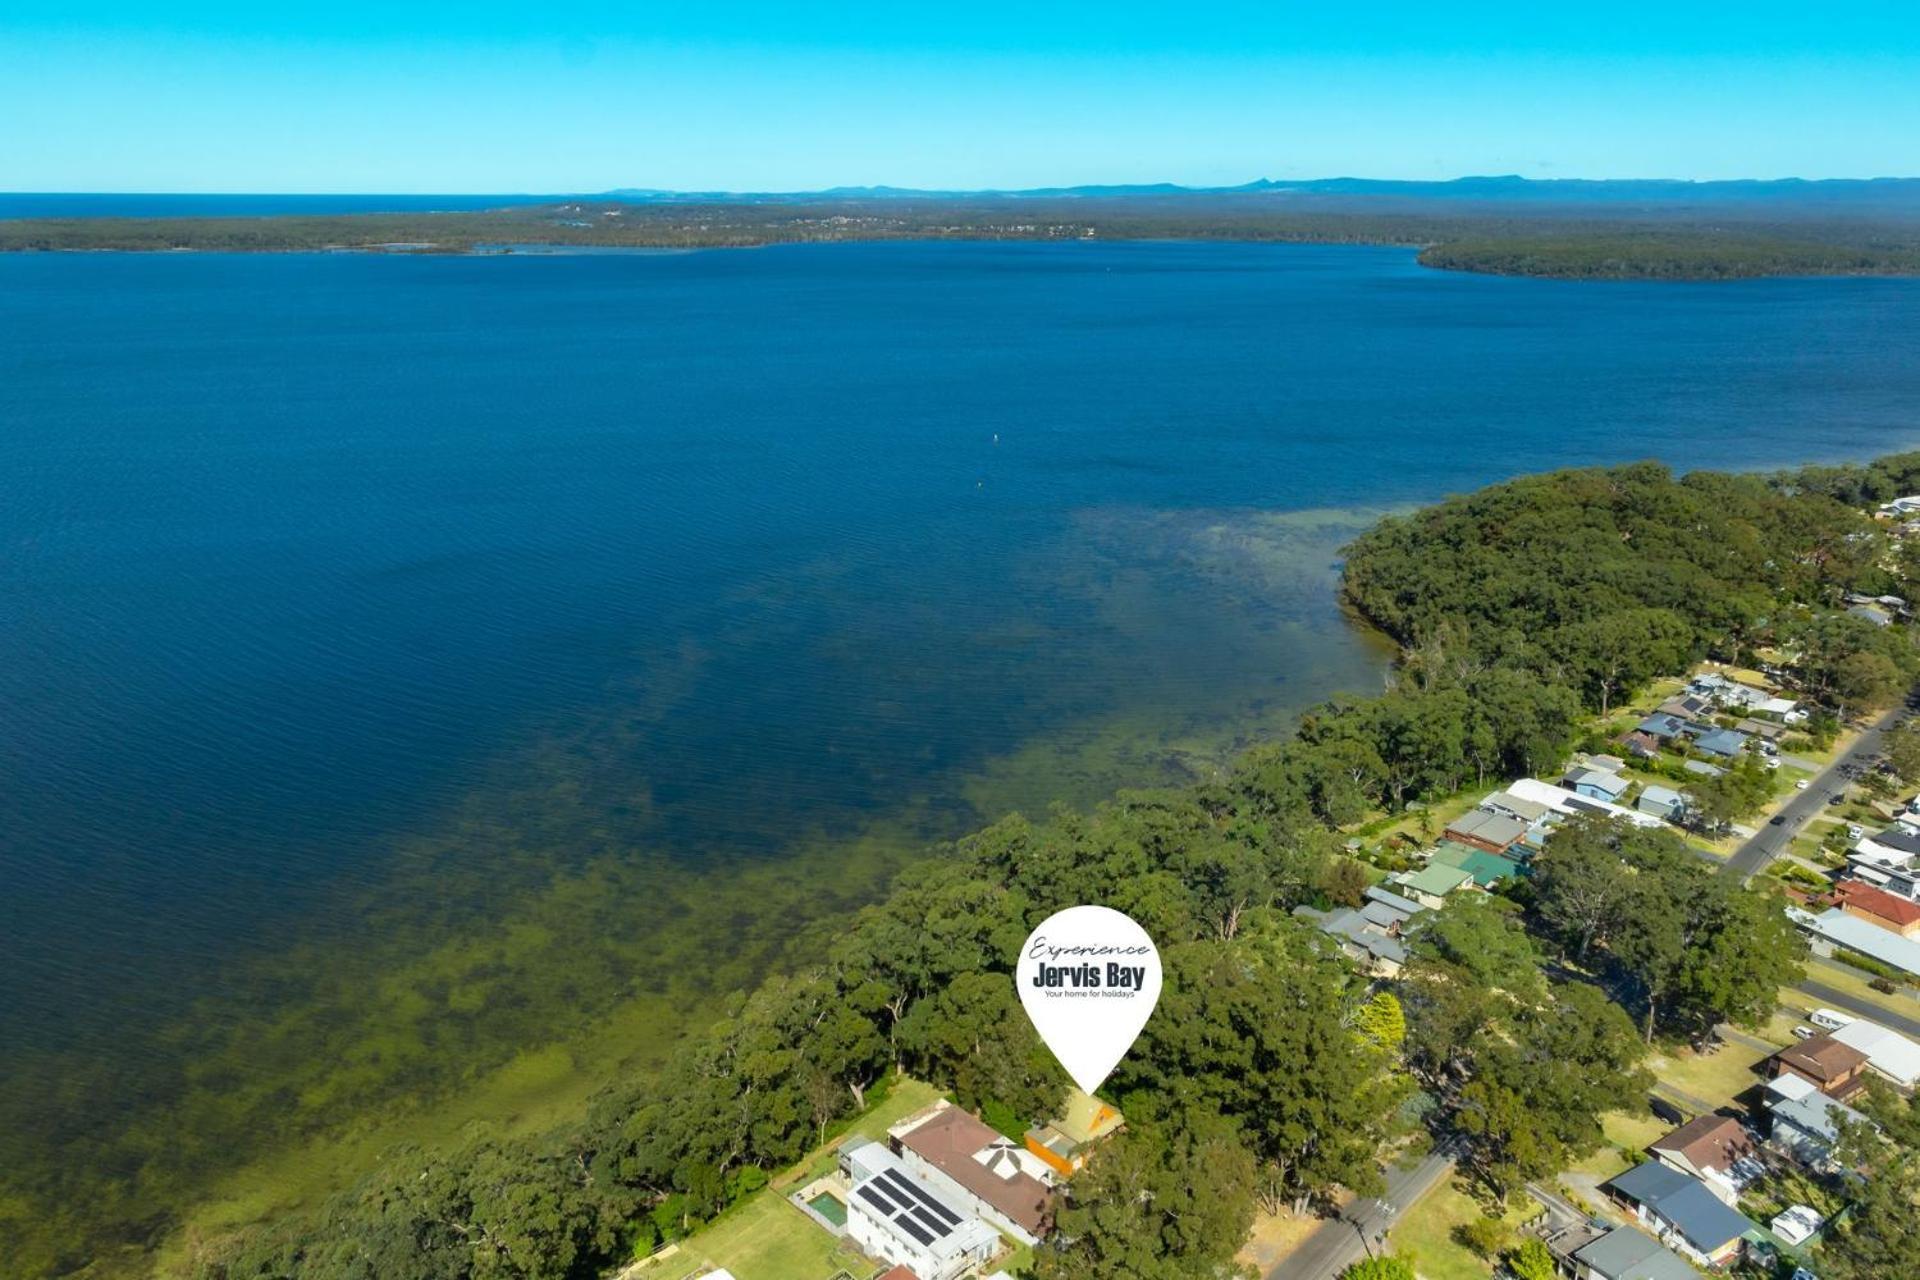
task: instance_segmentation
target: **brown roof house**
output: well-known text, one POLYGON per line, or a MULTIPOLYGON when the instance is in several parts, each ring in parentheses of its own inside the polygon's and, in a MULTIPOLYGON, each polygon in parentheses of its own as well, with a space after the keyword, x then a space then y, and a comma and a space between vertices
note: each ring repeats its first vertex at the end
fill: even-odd
POLYGON ((1757 1158, 1757 1144, 1737 1119, 1711 1114, 1696 1118, 1651 1144, 1647 1150, 1661 1163, 1702 1181, 1714 1195, 1728 1205, 1736 1205, 1744 1186, 1763 1171, 1757 1158))
POLYGON ((1847 1044, 1834 1040, 1831 1034, 1820 1034, 1782 1049, 1771 1059, 1774 1078, 1790 1073, 1810 1082, 1824 1094, 1837 1099, 1848 1097, 1862 1087, 1868 1061, 1867 1055, 1847 1044))
POLYGON ((1023 1244, 1036 1244, 1051 1228, 1053 1171, 1034 1154, 943 1099, 891 1127, 887 1144, 919 1179, 1023 1244))
POLYGON ((1920 933, 1920 904, 1857 880, 1841 880, 1834 890, 1834 903, 1847 915, 1854 916, 1910 940, 1920 933))

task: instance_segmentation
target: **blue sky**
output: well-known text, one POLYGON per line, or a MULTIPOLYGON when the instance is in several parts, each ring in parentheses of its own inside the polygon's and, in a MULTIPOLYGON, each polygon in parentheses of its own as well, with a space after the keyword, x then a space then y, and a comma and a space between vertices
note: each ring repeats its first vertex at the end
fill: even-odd
POLYGON ((1052 3, 697 3, 592 0, 302 4, 8 0, 0 6, 0 189, 85 191, 574 192, 628 186, 784 191, 854 183, 967 188, 1168 180, 1200 185, 1337 174, 1438 179, 1461 175, 1729 177, 1920 175, 1920 4, 1849 3, 1838 18, 1809 3, 1548 5, 1536 3, 1052 3))

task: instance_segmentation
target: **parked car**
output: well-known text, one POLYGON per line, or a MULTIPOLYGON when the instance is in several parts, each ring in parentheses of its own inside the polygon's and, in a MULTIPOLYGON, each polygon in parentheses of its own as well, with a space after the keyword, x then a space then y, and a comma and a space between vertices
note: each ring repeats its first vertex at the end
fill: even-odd
POLYGON ((1792 1034, 1799 1039, 1807 1039, 1817 1035, 1816 1028, 1803 1024, 1792 1027, 1792 1034))
POLYGON ((1769 825, 1779 826, 1784 824, 1784 814, 1777 814, 1769 819, 1769 825))
POLYGON ((1847 824, 1846 831, 1849 839, 1854 840, 1859 840, 1864 834, 1864 830, 1859 824, 1847 824))
POLYGON ((1796 790, 1804 790, 1808 788, 1809 784, 1808 779, 1802 778, 1796 780, 1794 784, 1796 790))
POLYGON ((1845 798, 1843 793, 1837 793, 1832 795, 1827 799, 1826 804, 1830 807, 1837 806, 1843 803, 1845 798))

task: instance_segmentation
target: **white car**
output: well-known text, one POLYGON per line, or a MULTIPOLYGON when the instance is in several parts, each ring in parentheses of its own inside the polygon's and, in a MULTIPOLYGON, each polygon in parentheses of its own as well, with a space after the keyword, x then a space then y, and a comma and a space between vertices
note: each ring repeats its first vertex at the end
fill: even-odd
POLYGON ((1804 778, 1795 780, 1794 786, 1798 790, 1806 790, 1809 784, 1809 780, 1804 778))

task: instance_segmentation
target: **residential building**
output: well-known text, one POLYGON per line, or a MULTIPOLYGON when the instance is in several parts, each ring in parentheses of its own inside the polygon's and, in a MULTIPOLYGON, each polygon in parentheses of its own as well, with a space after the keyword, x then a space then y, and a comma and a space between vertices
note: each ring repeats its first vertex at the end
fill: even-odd
POLYGON ((1842 1120, 1865 1121, 1861 1113, 1823 1093, 1799 1075, 1787 1074, 1776 1077, 1767 1085, 1764 1104, 1769 1116, 1769 1145, 1812 1168, 1823 1169, 1830 1164, 1834 1145, 1839 1141, 1842 1120))
POLYGON ((943 1100, 890 1128, 888 1144, 917 1178, 1019 1242, 1033 1245, 1051 1229, 1051 1188, 1037 1175, 1051 1172, 1046 1163, 958 1107, 943 1100))
POLYGON ((1635 808, 1639 811, 1669 822, 1677 822, 1685 816, 1686 800, 1682 793, 1674 789, 1656 784, 1648 784, 1635 801, 1635 808))
POLYGON ((1657 758, 1661 750, 1661 740, 1651 734, 1635 730, 1624 735, 1620 741, 1624 749, 1631 755, 1639 759, 1645 760, 1657 758))
POLYGON ((1627 807, 1579 795, 1566 788, 1534 778, 1521 778, 1511 784, 1507 790, 1526 799, 1536 800, 1547 805, 1560 815, 1571 816, 1584 813, 1599 814, 1619 819, 1644 828, 1656 828, 1663 825, 1660 820, 1627 807))
POLYGON ((1829 1033, 1832 1039, 1865 1055, 1869 1070, 1904 1090, 1911 1090, 1920 1079, 1920 1044, 1881 1024, 1862 1018, 1856 1018, 1829 1033))
POLYGON ((1123 1127, 1124 1118, 1117 1109, 1076 1087, 1068 1089, 1061 1115, 1048 1123, 1030 1130, 1023 1136, 1027 1149, 1062 1178, 1079 1172, 1093 1146, 1123 1127))
POLYGON ((1725 769, 1705 761, 1695 760, 1687 760, 1682 763, 1683 770, 1696 775, 1709 778, 1716 778, 1724 775, 1725 769))
POLYGON ((1396 894, 1381 886, 1375 885, 1366 890, 1364 900, 1369 903, 1385 907, 1397 913, 1402 919, 1402 924, 1425 909, 1418 903, 1406 897, 1396 894))
POLYGON ((1406 948, 1396 935, 1405 918, 1396 910, 1381 903, 1368 900, 1361 909, 1339 908, 1324 913, 1302 905, 1293 914, 1314 924, 1322 931, 1339 942, 1342 952, 1373 977, 1392 978, 1398 976, 1408 959, 1406 948), (1390 921, 1386 924, 1378 923, 1374 917, 1390 921))
POLYGON ((1511 815, 1493 812, 1483 807, 1468 812, 1448 825, 1443 833, 1445 839, 1495 854, 1504 853, 1525 836, 1531 824, 1511 815))
POLYGON ((1819 955, 1830 955, 1837 947, 1860 953, 1909 975, 1920 976, 1920 941, 1911 940, 1867 922, 1836 907, 1816 915, 1804 912, 1789 912, 1790 917, 1812 936, 1812 950, 1819 955))
POLYGON ((1749 736, 1736 730, 1716 729, 1698 737, 1693 743, 1695 751, 1722 759, 1733 759, 1744 751, 1749 740, 1749 736))
POLYGON ((1431 864, 1452 867, 1467 872, 1477 887, 1490 888, 1501 881, 1525 874, 1522 864, 1514 858, 1451 841, 1443 841, 1435 850, 1430 860, 1431 864))
POLYGON ((1756 1225, 1718 1198, 1703 1182, 1655 1160, 1634 1167, 1603 1186, 1613 1198, 1627 1208, 1663 1242, 1684 1257, 1702 1265, 1722 1266, 1741 1256, 1745 1234, 1758 1230, 1756 1225))
POLYGON ((1397 873, 1389 878, 1389 882, 1397 887, 1397 891, 1429 909, 1441 909, 1447 895, 1472 881, 1471 874, 1458 868, 1431 864, 1417 870, 1397 873))
POLYGON ((1867 1065, 1867 1055, 1852 1046, 1835 1040, 1832 1032, 1825 1032, 1781 1049, 1769 1061, 1772 1074, 1776 1078, 1786 1074, 1795 1074, 1829 1096, 1843 1098, 1859 1090, 1867 1065))
POLYGON ((1696 1118, 1651 1144, 1647 1150, 1660 1162, 1703 1182, 1723 1202, 1734 1206, 1745 1186, 1764 1171, 1757 1159, 1758 1145, 1739 1120, 1710 1113, 1696 1118))
POLYGON ((1897 825, 1886 830, 1863 836, 1858 840, 1849 856, 1850 862, 1856 858, 1884 871, 1906 869, 1920 856, 1920 836, 1903 826, 1897 825))
POLYGON ((841 1166, 852 1184, 847 1207, 847 1235, 867 1254, 906 1269, 918 1280, 953 1280, 985 1263, 1001 1248, 998 1232, 979 1216, 967 1212, 959 1200, 942 1194, 925 1180, 912 1175, 900 1158, 876 1142, 862 1142, 842 1149, 841 1166))
POLYGON ((1508 790, 1502 790, 1491 794, 1482 801, 1479 807, 1484 810, 1514 818, 1531 828, 1552 817, 1555 811, 1550 806, 1537 800, 1527 798, 1508 790))
POLYGON ((1630 785, 1627 779, 1612 771, 1588 766, 1576 766, 1567 773, 1564 785, 1577 794, 1591 799, 1612 803, 1618 802, 1630 785))
POLYGON ((1615 1227, 1572 1253, 1573 1280, 1699 1280, 1699 1273, 1691 1264, 1650 1237, 1629 1227, 1615 1227))
POLYGON ((1835 887, 1833 903, 1843 912, 1904 938, 1913 939, 1920 931, 1920 902, 1891 893, 1857 879, 1841 880, 1835 887))
POLYGON ((1644 719, 1636 725, 1635 731, 1663 741, 1683 737, 1689 732, 1689 721, 1683 717, 1663 712, 1657 712, 1644 719))

